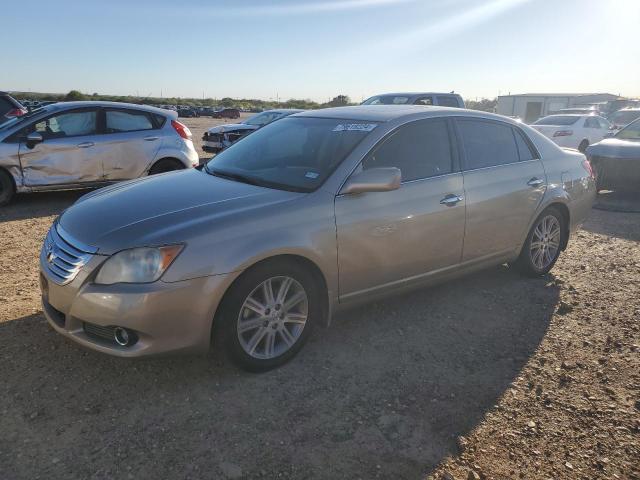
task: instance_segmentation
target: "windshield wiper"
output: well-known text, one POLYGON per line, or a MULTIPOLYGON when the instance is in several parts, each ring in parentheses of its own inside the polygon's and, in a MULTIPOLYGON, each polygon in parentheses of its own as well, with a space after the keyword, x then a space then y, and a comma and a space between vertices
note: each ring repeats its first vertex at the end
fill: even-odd
POLYGON ((260 186, 264 186, 264 184, 257 179, 247 176, 241 174, 223 171, 217 170, 211 170, 207 168, 207 172, 213 175, 218 177, 236 181, 253 185, 260 186))

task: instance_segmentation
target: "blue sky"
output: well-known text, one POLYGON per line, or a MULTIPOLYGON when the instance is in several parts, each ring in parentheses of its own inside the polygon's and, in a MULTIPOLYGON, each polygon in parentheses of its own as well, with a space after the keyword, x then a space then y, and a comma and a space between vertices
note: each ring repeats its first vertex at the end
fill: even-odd
POLYGON ((89 93, 184 96, 220 98, 224 96, 270 99, 308 98, 322 102, 342 92, 357 101, 373 94, 387 91, 454 90, 467 98, 490 97, 511 92, 607 92, 640 97, 640 42, 636 33, 640 20, 640 0, 208 0, 56 0, 5 3, 2 9, 0 89, 60 92, 76 89, 89 93))

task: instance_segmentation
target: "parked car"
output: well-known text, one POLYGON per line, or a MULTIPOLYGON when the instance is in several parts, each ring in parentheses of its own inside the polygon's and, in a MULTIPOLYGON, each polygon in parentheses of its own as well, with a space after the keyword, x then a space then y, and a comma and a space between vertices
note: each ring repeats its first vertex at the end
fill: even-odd
POLYGON ((0 125, 1 125, 10 118, 22 116, 28 112, 28 109, 6 92, 0 92, 0 125))
POLYGON ((542 118, 533 123, 531 127, 538 131, 562 147, 567 147, 576 149, 584 153, 588 146, 601 140, 606 137, 612 125, 607 120, 602 117, 595 115, 565 114, 563 115, 550 115, 542 118))
POLYGON ((640 108, 626 108, 617 111, 612 114, 609 118, 610 121, 614 130, 618 130, 628 125, 640 117, 640 108))
POLYGON ((273 110, 268 110, 253 116, 240 123, 215 126, 206 131, 202 138, 203 141, 202 148, 205 152, 214 153, 218 153, 252 132, 274 121, 278 120, 295 113, 303 111, 299 109, 275 109, 273 110))
POLYGON ((240 118, 240 112, 238 109, 234 108, 223 108, 221 109, 215 110, 212 115, 212 118, 229 118, 233 119, 236 118, 240 118))
POLYGON ((32 111, 20 117, 16 117, 0 125, 0 205, 8 203, 15 192, 21 192, 92 187, 167 171, 197 166, 200 161, 192 143, 190 130, 178 121, 176 113, 151 107, 112 102, 85 102, 56 103, 32 111))
POLYGON ((182 107, 184 108, 179 108, 177 111, 179 117, 190 118, 194 118, 199 117, 199 113, 198 113, 197 109, 190 107, 182 107))
POLYGON ((550 271, 574 230, 588 216, 596 191, 588 162, 581 153, 561 149, 533 129, 497 115, 477 111, 419 107, 361 106, 302 112, 269 124, 221 153, 199 170, 185 171, 98 190, 81 198, 55 221, 46 238, 40 257, 42 298, 45 315, 55 331, 91 349, 124 358, 172 352, 206 351, 214 338, 242 367, 252 370, 272 369, 293 357, 316 325, 329 322, 332 312, 353 304, 509 261, 528 275, 540 276, 550 271))
POLYGON ((640 191, 640 117, 611 137, 588 147, 586 153, 594 169, 596 176, 596 185, 598 190, 625 190, 640 191))
POLYGON ((211 107, 200 107, 199 106, 198 111, 199 116, 208 116, 212 117, 214 114, 214 109, 211 107))
POLYGON ((420 93, 394 93, 378 95, 369 98, 362 103, 362 105, 419 105, 434 106, 432 105, 461 108, 465 108, 464 102, 461 96, 452 92, 450 93, 422 92, 420 93))

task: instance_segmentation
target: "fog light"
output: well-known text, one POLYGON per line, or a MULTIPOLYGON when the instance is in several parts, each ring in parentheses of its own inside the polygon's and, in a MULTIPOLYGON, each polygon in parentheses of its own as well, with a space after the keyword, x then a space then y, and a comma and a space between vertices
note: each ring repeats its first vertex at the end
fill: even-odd
POLYGON ((122 346, 126 346, 130 344, 131 340, 131 336, 127 330, 121 327, 116 327, 114 330, 114 338, 116 342, 117 343, 122 346))

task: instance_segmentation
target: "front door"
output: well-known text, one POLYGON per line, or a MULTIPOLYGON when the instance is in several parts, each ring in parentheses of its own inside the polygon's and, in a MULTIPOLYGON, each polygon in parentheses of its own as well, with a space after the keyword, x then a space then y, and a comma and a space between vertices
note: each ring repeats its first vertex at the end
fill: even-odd
POLYGON ((105 133, 103 138, 105 153, 103 160, 105 175, 107 180, 112 181, 139 178, 150 165, 162 143, 162 139, 157 122, 153 117, 151 113, 132 109, 111 109, 105 109, 105 133))
POLYGON ((100 140, 101 135, 97 134, 97 109, 80 109, 72 111, 67 111, 50 116, 29 126, 20 134, 21 138, 19 149, 19 155, 26 186, 39 186, 73 184, 96 182, 103 180, 103 172, 101 159, 97 153, 96 147, 100 140), (27 145, 24 139, 30 132, 38 132, 42 137, 44 141, 31 147, 27 145))
POLYGON ((467 215, 463 257, 464 262, 502 256, 514 251, 522 240, 546 189, 546 177, 543 166, 535 150, 520 130, 506 123, 475 119, 460 119, 455 121, 460 136, 463 155, 463 168, 467 215))
POLYGON ((465 218, 462 177, 454 161, 447 120, 441 119, 416 121, 401 127, 373 148, 356 170, 380 167, 398 167, 401 171, 403 180, 399 189, 387 192, 374 192, 351 195, 338 195, 335 200, 335 211, 337 231, 340 298, 347 298, 379 288, 409 281, 428 273, 458 264, 461 258, 465 218))

